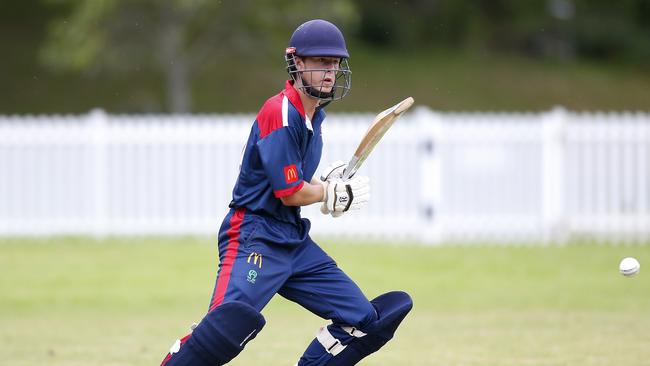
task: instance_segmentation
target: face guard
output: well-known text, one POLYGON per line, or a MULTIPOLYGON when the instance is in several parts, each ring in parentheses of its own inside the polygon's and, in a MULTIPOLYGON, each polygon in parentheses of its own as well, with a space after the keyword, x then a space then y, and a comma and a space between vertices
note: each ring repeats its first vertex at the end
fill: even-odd
POLYGON ((347 95, 351 87, 351 72, 347 58, 341 58, 338 68, 332 69, 312 69, 298 70, 296 64, 296 50, 292 47, 286 48, 285 59, 287 66, 287 71, 294 82, 294 86, 313 98, 320 100, 327 103, 341 99, 347 95), (329 88, 324 83, 324 78, 320 85, 311 85, 303 78, 304 73, 329 73, 333 74, 334 82, 329 92, 324 92, 329 88))

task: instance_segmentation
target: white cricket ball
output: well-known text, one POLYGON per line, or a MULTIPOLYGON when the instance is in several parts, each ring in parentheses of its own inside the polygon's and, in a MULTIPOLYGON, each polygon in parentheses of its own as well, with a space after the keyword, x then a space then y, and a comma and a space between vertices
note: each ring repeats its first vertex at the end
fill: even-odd
POLYGON ((626 257, 620 262, 619 269, 622 275, 630 277, 635 275, 639 272, 640 268, 640 264, 638 260, 632 257, 626 257))

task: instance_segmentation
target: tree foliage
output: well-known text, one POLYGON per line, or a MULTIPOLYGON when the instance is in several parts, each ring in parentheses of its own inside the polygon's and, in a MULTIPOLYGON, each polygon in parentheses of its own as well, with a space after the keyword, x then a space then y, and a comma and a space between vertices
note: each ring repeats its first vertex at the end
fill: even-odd
MULTIPOLYGON (((322 18, 331 20, 345 28, 348 43, 360 43, 387 50, 414 53, 438 48, 476 50, 483 52, 510 53, 539 58, 565 59, 584 58, 600 60, 621 60, 646 64, 650 59, 650 0, 621 0, 616 2, 601 0, 409 0, 386 1, 366 0, 297 1, 289 0, 264 1, 247 0, 43 0, 58 11, 49 24, 46 40, 41 50, 41 60, 51 68, 92 74, 107 73, 124 77, 145 73, 159 75, 164 82, 167 98, 167 110, 173 112, 187 112, 192 110, 192 85, 207 66, 223 63, 231 66, 233 58, 257 58, 266 63, 269 58, 278 59, 294 27, 309 19, 322 18)), ((245 70, 227 70, 231 75, 245 70)))
POLYGON ((650 61, 650 0, 623 0, 615 2, 604 0, 531 0, 527 1, 511 0, 403 0, 392 2, 379 2, 371 0, 355 0, 360 16, 359 35, 364 41, 378 46, 417 50, 430 47, 479 48, 499 52, 508 52, 554 58, 618 58, 639 61, 650 61))
POLYGON ((215 63, 227 57, 255 57, 268 52, 282 37, 284 44, 293 27, 303 21, 302 14, 315 12, 345 22, 354 17, 354 10, 347 1, 333 1, 323 5, 312 2, 303 2, 296 6, 289 0, 266 2, 250 0, 225 1, 203 0, 101 0, 95 1, 73 0, 59 0, 62 6, 68 6, 69 15, 58 18, 51 23, 49 36, 42 52, 43 61, 54 68, 75 70, 108 71, 114 73, 131 73, 143 70, 154 70, 165 76, 169 111, 175 112, 187 112, 191 110, 191 81, 206 63, 215 63))

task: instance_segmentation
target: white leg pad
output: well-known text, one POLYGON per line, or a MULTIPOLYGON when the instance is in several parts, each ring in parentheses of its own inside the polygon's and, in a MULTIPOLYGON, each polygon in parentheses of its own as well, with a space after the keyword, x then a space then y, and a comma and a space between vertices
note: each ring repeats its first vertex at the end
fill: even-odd
POLYGON ((326 326, 321 327, 316 335, 316 337, 320 344, 324 347, 326 351, 334 356, 338 355, 338 354, 344 350, 347 346, 342 345, 340 341, 332 336, 327 327, 326 326))

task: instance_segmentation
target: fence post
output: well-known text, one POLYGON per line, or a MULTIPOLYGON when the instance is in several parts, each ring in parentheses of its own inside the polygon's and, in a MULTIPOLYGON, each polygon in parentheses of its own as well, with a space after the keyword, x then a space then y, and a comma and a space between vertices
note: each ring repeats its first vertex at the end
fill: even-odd
POLYGON ((565 184, 566 132, 567 112, 563 107, 556 107, 549 112, 542 115, 542 204, 542 219, 543 241, 547 244, 552 242, 563 243, 568 239, 568 227, 564 202, 565 184))
POLYGON ((437 244, 442 241, 442 237, 440 217, 442 201, 441 150, 441 137, 442 123, 440 114, 433 111, 426 107, 420 107, 415 110, 416 125, 417 141, 420 151, 420 160, 416 163, 420 171, 420 205, 419 210, 421 218, 420 241, 429 244, 437 244))
POLYGON ((102 109, 93 109, 88 115, 88 125, 92 150, 91 170, 92 174, 92 210, 91 225, 92 235, 98 238, 104 237, 107 233, 107 162, 107 134, 108 116, 102 109))

